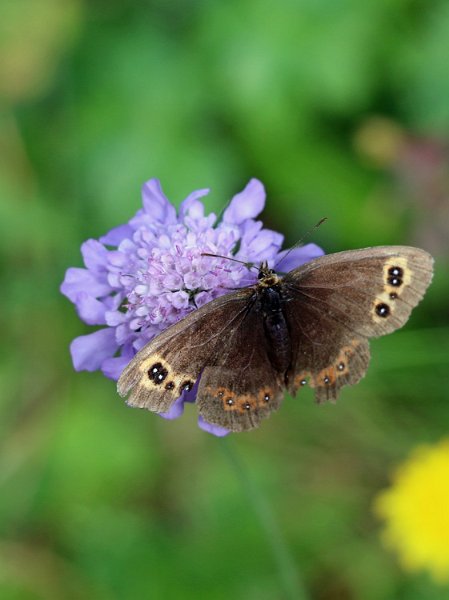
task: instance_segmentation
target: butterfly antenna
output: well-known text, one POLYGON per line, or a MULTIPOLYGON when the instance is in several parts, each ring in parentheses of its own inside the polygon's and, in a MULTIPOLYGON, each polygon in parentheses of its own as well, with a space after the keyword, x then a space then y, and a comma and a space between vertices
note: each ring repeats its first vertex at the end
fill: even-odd
POLYGON ((303 241, 309 236, 318 228, 329 218, 325 217, 324 217, 304 234, 301 239, 296 242, 288 251, 284 257, 277 263, 276 262, 275 268, 276 270, 277 265, 287 258, 287 257, 293 250, 301 245, 302 245, 303 241))
POLYGON ((242 264, 249 269, 256 268, 253 262, 247 262, 236 259, 232 257, 210 253, 201 253, 201 256, 206 256, 220 258, 228 260, 242 264))

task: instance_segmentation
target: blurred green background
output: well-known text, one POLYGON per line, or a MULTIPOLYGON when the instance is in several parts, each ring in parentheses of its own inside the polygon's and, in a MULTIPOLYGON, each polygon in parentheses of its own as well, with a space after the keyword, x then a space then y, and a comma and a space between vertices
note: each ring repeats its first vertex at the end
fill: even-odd
POLYGON ((0 599, 13 600, 184 598, 277 600, 287 598, 264 526, 228 455, 234 454, 271 510, 311 600, 356 600, 449 598, 449 588, 438 587, 424 574, 406 574, 380 540, 381 525, 371 509, 377 493, 388 485, 391 470, 419 443, 440 440, 449 431, 449 174, 449 4, 438 0, 238 0, 220 1, 2 0, 0 7, 0 231, 2 306, 1 310, 0 599), (175 204, 196 188, 212 187, 206 206, 217 211, 254 176, 264 181, 268 192, 264 224, 285 234, 289 246, 324 215, 330 219, 312 237, 328 252, 380 244, 417 244, 432 252, 437 260, 435 282, 403 331, 372 342, 372 363, 366 378, 355 388, 345 388, 337 405, 315 406, 309 389, 294 400, 287 397, 280 412, 253 432, 222 441, 197 429, 194 409, 174 423, 125 407, 112 382, 98 373, 74 373, 67 348, 73 338, 89 331, 58 289, 67 266, 81 266, 80 243, 126 221, 140 207, 140 184, 156 176, 175 204))

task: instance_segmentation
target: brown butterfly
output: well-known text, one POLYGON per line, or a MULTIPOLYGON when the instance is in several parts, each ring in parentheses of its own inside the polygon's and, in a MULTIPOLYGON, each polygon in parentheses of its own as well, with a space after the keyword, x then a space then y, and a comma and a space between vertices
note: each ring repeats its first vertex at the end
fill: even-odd
POLYGON ((261 265, 256 284, 222 296, 203 306, 163 332, 141 350, 124 370, 118 382, 118 391, 123 397, 131 391, 127 404, 160 413, 167 412, 183 391, 190 390, 199 379, 196 403, 200 414, 206 422, 224 427, 232 431, 248 430, 258 426, 261 420, 279 407, 285 390, 294 396, 299 388, 308 384, 314 389, 317 402, 335 400, 343 386, 356 384, 366 373, 370 356, 368 338, 388 334, 405 324, 412 310, 422 298, 431 280, 433 260, 428 253, 420 249, 402 246, 386 246, 338 253, 320 257, 280 277, 265 264, 261 265))

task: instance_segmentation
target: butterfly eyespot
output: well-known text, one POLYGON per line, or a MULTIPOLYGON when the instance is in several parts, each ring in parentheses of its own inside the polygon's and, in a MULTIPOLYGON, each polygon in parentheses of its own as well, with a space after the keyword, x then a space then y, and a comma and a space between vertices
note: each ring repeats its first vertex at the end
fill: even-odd
POLYGON ((234 404, 234 400, 231 398, 227 398, 226 401, 225 401, 228 406, 233 406, 234 404))
POLYGON ((268 402, 270 400, 270 396, 269 394, 265 394, 263 399, 264 399, 265 402, 268 402))
POLYGON ((397 266, 393 266, 389 268, 388 273, 391 277, 393 277, 402 278, 404 273, 402 268, 397 266))
POLYGON ((242 405, 245 410, 250 410, 251 408, 251 406, 249 402, 247 402, 242 405))
POLYGON ((305 386, 307 384, 307 380, 305 379, 301 379, 300 381, 300 385, 303 386, 305 386))
POLYGON ((330 383, 330 378, 327 376, 326 375, 323 379, 323 380, 326 385, 330 383))
POLYGON ((171 380, 170 382, 169 382, 165 385, 165 389, 167 390, 171 390, 174 389, 175 385, 171 380))
POLYGON ((193 387, 193 382, 191 381, 186 381, 181 384, 181 391, 186 391, 186 392, 190 391, 193 387))
POLYGON ((166 378, 168 374, 168 370, 164 368, 161 363, 155 363, 148 371, 148 378, 158 385, 161 384, 166 378))
POLYGON ((387 281, 389 285, 394 286, 392 287, 397 287, 401 286, 403 282, 402 279, 392 276, 394 277, 389 277, 387 281))
POLYGON ((223 398, 224 394, 224 392, 223 391, 219 391, 217 394, 218 399, 219 398, 223 398))
POLYGON ((392 299, 393 300, 398 298, 398 297, 397 293, 393 292, 392 291, 389 295, 390 299, 392 299))
POLYGON ((390 313, 390 308, 387 304, 383 303, 380 303, 376 305, 375 310, 377 315, 384 318, 388 316, 390 313))
POLYGON ((337 365, 337 370, 339 371, 343 371, 345 368, 345 363, 341 362, 337 365))

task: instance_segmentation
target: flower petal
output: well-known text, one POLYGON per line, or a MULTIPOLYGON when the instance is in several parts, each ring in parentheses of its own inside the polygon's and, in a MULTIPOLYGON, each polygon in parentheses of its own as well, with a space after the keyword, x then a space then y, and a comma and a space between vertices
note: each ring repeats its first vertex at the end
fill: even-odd
POLYGON ((98 241, 94 239, 90 239, 82 244, 81 251, 85 266, 90 270, 94 272, 104 272, 106 266, 108 250, 98 241))
POLYGON ((316 258, 325 254, 325 253, 320 247, 313 243, 311 243, 304 246, 297 247, 290 250, 286 250, 279 253, 276 265, 276 269, 285 273, 306 263, 316 258))
POLYGON ((198 199, 208 194, 210 190, 208 189, 202 189, 193 192, 187 196, 181 204, 179 208, 179 217, 184 218, 188 213, 190 217, 196 219, 204 217, 204 206, 198 199))
POLYGON ((95 298, 94 298, 85 292, 80 292, 77 296, 75 302, 76 309, 81 320, 90 325, 106 325, 106 308, 104 304, 95 298))
POLYGON ((243 191, 233 197, 229 205, 224 212, 222 220, 226 223, 240 225, 244 220, 256 217, 264 208, 266 195, 264 186, 258 179, 251 179, 243 191))
POLYGON ((223 437, 229 434, 230 431, 220 426, 211 424, 206 422, 200 415, 198 421, 198 425, 201 429, 218 437, 223 437))
POLYGON ((156 179, 151 179, 144 184, 142 188, 142 198, 145 212, 150 216, 152 220, 168 224, 176 222, 176 211, 175 209, 168 200, 162 190, 160 181, 156 179))
POLYGON ((130 361, 133 357, 135 353, 133 350, 131 345, 127 344, 122 349, 121 356, 106 359, 102 362, 101 369, 105 376, 116 381, 121 374, 124 368, 128 365, 130 361))
POLYGON ((100 242, 107 245, 114 246, 118 246, 123 240, 127 238, 131 239, 134 231, 132 227, 127 224, 123 224, 125 225, 120 225, 112 229, 105 235, 99 238, 100 242))
POLYGON ((106 321, 105 317, 106 309, 103 303, 89 295, 87 292, 79 292, 76 298, 75 303, 79 317, 86 323, 90 325, 105 325, 106 321))
POLYGON ((105 311, 105 321, 108 326, 116 327, 121 324, 126 322, 128 319, 126 313, 122 312, 118 310, 114 310, 110 311, 105 311))
POLYGON ((248 257, 251 256, 251 262, 260 262, 268 259, 276 255, 283 241, 283 236, 276 232, 266 229, 262 229, 251 241, 247 246, 242 240, 241 253, 245 252, 248 257))
POLYGON ((107 295, 113 291, 106 281, 99 280, 90 270, 82 268, 69 268, 66 272, 64 280, 60 287, 61 293, 75 303, 77 296, 80 292, 86 292, 94 297, 102 297, 107 295))
POLYGON ((114 357, 112 358, 108 358, 104 360, 101 366, 101 370, 105 376, 112 380, 117 381, 121 374, 123 370, 129 362, 128 358, 120 357, 114 357))
POLYGON ((184 409, 185 398, 182 394, 174 403, 167 412, 163 413, 158 413, 161 417, 165 419, 170 420, 178 418, 183 415, 184 409))
POLYGON ((100 368, 104 360, 113 356, 117 349, 117 343, 115 337, 115 333, 114 329, 108 328, 104 328, 93 333, 75 338, 72 342, 70 346, 71 355, 75 370, 80 371, 85 370, 90 371, 94 371, 100 368))

